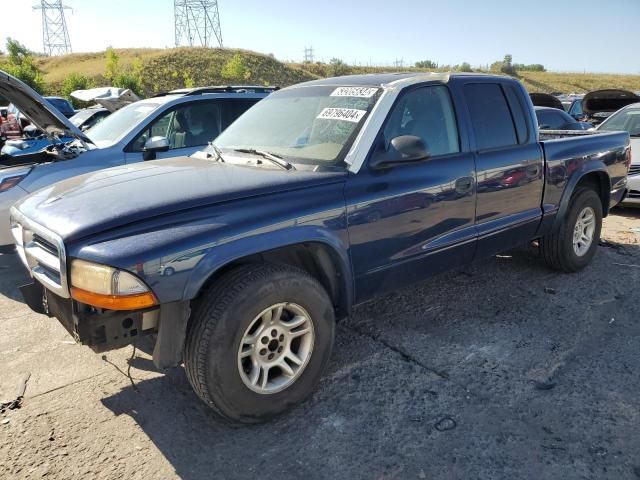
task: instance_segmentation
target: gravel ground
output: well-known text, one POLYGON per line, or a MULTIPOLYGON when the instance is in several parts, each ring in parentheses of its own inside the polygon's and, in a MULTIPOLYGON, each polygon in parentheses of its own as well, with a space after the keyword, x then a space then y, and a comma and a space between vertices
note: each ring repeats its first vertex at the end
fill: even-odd
POLYGON ((12 400, 25 374, 30 374, 21 408, 0 413, 0 479, 26 478, 191 479, 214 478, 483 479, 640 479, 640 471, 640 210, 616 210, 605 222, 604 241, 591 266, 579 274, 561 275, 545 269, 533 250, 516 251, 431 280, 361 306, 338 328, 332 365, 311 399, 285 416, 267 425, 237 428, 225 427, 193 394, 181 368, 162 373, 154 370, 149 355, 129 347, 100 356, 74 343, 57 321, 29 312, 15 288, 21 277, 14 255, 0 255, 0 400, 12 400))

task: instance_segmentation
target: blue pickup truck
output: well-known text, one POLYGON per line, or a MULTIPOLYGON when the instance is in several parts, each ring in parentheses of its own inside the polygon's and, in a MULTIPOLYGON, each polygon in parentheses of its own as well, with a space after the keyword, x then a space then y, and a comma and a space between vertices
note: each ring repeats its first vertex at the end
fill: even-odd
POLYGON ((356 75, 313 81, 277 91, 244 113, 207 150, 190 157, 159 160, 98 171, 48 186, 23 199, 12 209, 11 227, 19 254, 34 280, 21 291, 30 308, 57 318, 77 340, 98 352, 122 347, 147 334, 155 337, 153 360, 160 369, 184 363, 188 378, 199 398, 228 420, 251 423, 267 420, 309 396, 330 359, 336 320, 348 316, 352 307, 382 293, 535 240, 548 266, 563 272, 576 272, 588 264, 596 252, 603 218, 623 197, 630 160, 629 135, 625 132, 590 133, 556 132, 541 140, 531 100, 522 85, 512 78, 472 74, 419 74, 356 75))

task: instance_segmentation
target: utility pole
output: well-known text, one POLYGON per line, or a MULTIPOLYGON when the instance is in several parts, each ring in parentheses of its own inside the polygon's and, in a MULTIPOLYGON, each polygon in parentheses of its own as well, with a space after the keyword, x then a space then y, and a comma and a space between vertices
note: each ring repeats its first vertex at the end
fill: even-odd
POLYGON ((67 54, 72 52, 71 44, 65 19, 64 10, 71 8, 62 4, 62 0, 42 0, 39 5, 34 6, 32 10, 41 10, 42 14, 43 44, 44 53, 49 56, 62 55, 67 54))
POLYGON ((305 45, 304 50, 304 62, 307 63, 313 63, 314 61, 314 56, 313 47, 306 47, 305 45))
POLYGON ((210 47, 217 43, 221 49, 223 45, 218 6, 218 0, 209 1, 205 0, 174 0, 174 14, 175 46, 195 46, 210 47))

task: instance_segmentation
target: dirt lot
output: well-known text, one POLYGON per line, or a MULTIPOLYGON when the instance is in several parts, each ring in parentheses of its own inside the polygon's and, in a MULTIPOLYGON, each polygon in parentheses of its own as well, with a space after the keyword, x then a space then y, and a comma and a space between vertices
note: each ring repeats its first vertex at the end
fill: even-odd
POLYGON ((58 322, 29 312, 15 288, 21 277, 15 255, 0 255, 0 400, 12 400, 24 374, 30 374, 22 407, 0 414, 0 478, 138 478, 145 479, 256 478, 543 479, 639 479, 640 471, 640 211, 619 210, 605 221, 604 241, 592 265, 577 275, 559 275, 546 269, 531 250, 513 252, 390 295, 362 306, 339 327, 331 367, 311 400, 271 424, 232 429, 220 423, 192 393, 182 369, 156 373, 148 355, 130 347, 101 356, 74 344, 58 322))

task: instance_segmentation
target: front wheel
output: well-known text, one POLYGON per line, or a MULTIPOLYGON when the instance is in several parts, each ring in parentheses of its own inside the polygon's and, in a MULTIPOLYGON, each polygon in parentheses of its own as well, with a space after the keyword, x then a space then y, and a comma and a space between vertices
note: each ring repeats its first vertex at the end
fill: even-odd
POLYGON ((576 190, 571 199, 569 210, 558 230, 540 239, 540 249, 545 262, 554 269, 569 273, 578 271, 589 264, 596 252, 600 238, 603 212, 600 197, 593 189, 581 187, 576 190))
POLYGON ((226 419, 244 423, 254 423, 267 420, 305 399, 313 390, 328 363, 332 348, 334 335, 334 314, 332 302, 321 284, 305 272, 293 267, 267 264, 254 264, 240 267, 227 273, 209 289, 201 303, 195 310, 188 330, 185 351, 185 367, 189 381, 200 398, 226 419))

